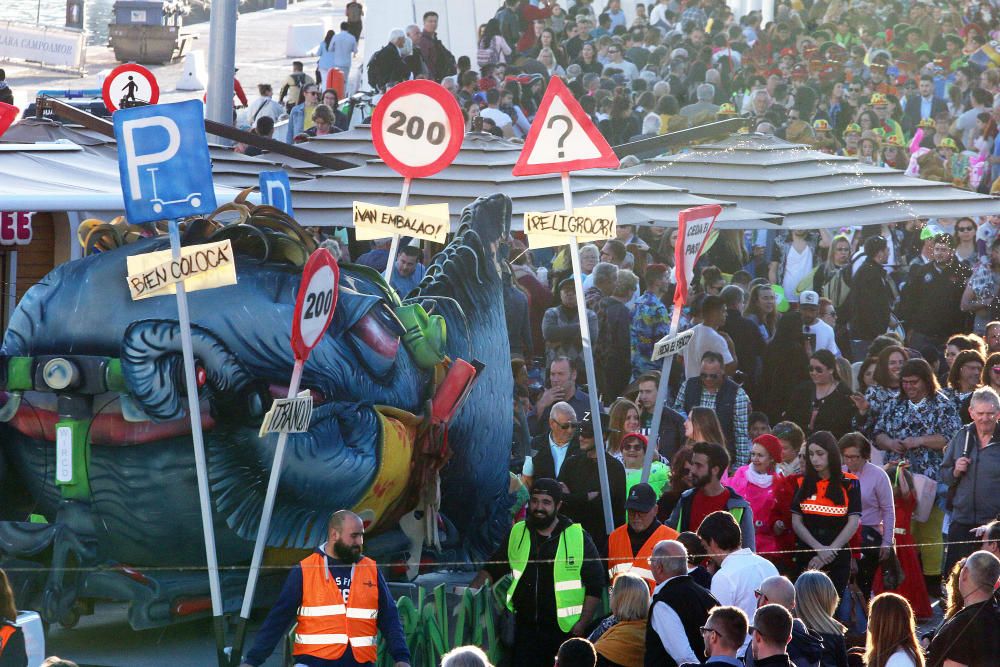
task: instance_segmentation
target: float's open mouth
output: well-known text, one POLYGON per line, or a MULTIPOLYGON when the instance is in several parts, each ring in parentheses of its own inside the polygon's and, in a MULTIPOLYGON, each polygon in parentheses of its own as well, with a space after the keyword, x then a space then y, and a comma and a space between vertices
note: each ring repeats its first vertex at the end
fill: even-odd
MULTIPOLYGON (((146 443, 190 434, 190 422, 187 417, 163 422, 125 420, 120 397, 106 394, 101 396, 111 396, 102 402, 99 395, 95 397, 95 405, 100 411, 93 417, 88 437, 92 444, 101 445, 126 446, 146 443)), ((14 428, 27 437, 54 442, 56 425, 60 418, 56 410, 56 395, 39 392, 26 392, 9 423, 14 428)), ((207 402, 203 402, 201 413, 203 430, 211 430, 215 425, 215 420, 211 416, 207 402)), ((0 404, 15 399, 5 392, 0 392, 0 404)))
MULTIPOLYGON (((163 422, 155 422, 140 413, 134 403, 128 406, 119 394, 107 393, 94 397, 94 404, 100 411, 94 416, 90 432, 91 444, 122 446, 147 443, 157 440, 190 434, 190 421, 187 416, 163 422)), ((28 392, 16 396, 0 390, 0 413, 12 411, 13 415, 7 423, 27 437, 51 441, 55 441, 55 426, 60 418, 57 411, 57 397, 54 393, 40 392, 28 392)), ((211 415, 209 403, 204 400, 201 405, 202 426, 205 431, 214 428, 216 421, 211 415)), ((273 383, 268 386, 271 399, 285 399, 288 395, 288 386, 273 383)), ((319 390, 311 389, 315 406, 326 403, 326 396, 319 390)))

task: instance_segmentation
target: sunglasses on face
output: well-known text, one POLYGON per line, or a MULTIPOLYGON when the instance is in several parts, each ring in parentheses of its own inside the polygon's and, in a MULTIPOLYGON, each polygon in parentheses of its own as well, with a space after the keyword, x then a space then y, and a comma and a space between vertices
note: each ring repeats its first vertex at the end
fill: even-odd
POLYGON ((810 366, 810 372, 817 373, 821 373, 826 371, 827 369, 825 367, 819 366, 810 366))
POLYGON ((976 231, 976 227, 963 227, 956 230, 959 232, 972 232, 976 231))
POLYGON ((575 423, 573 422, 560 423, 560 422, 553 421, 554 425, 559 428, 564 430, 572 428, 575 426, 575 423))
POLYGON ((640 443, 628 443, 630 444, 625 444, 621 446, 622 451, 640 451, 644 450, 644 446, 640 443))

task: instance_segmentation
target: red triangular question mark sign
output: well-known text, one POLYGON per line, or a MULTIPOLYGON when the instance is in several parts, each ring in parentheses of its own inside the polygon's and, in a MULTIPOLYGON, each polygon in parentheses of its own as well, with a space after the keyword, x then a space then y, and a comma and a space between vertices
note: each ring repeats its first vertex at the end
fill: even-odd
POLYGON ((9 127, 14 123, 19 113, 19 109, 12 105, 4 103, 0 103, 0 138, 4 134, 9 127))
POLYGON ((514 177, 567 172, 593 168, 618 168, 619 160, 611 147, 568 88, 558 77, 553 77, 549 83, 525 141, 520 155, 512 171, 514 177))

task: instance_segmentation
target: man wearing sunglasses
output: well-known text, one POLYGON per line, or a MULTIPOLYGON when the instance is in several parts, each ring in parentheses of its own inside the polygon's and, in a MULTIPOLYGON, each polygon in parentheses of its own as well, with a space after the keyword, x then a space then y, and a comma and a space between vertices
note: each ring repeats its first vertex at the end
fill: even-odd
MULTIPOLYGON (((821 664, 824 646, 822 637, 816 632, 807 628, 802 619, 794 618, 791 632, 791 639, 786 648, 787 653, 793 664, 800 667, 807 666, 817 666, 821 664)), ((795 587, 789 579, 781 575, 769 577, 763 581, 755 592, 757 609, 766 605, 779 605, 794 615, 795 603, 795 587)), ((748 646, 744 658, 746 667, 755 667, 754 656, 748 646)))
MULTIPOLYGON (((744 389, 725 375, 722 356, 713 351, 707 351, 701 357, 700 374, 685 380, 680 386, 674 404, 674 409, 688 415, 694 407, 704 407, 712 409, 716 412, 727 443, 717 443, 727 447, 730 458, 735 460, 735 466, 739 467, 748 463, 750 445, 747 427, 749 419, 750 401, 744 389)), ((687 349, 688 354, 691 349, 690 344, 687 349)))
POLYGON ((523 475, 528 480, 546 478, 559 479, 563 465, 568 458, 580 452, 579 444, 575 437, 577 432, 577 413, 570 404, 560 401, 553 405, 548 416, 548 424, 549 432, 533 438, 531 444, 531 455, 526 457, 523 469, 523 475))
POLYGON ((744 667, 737 657, 737 652, 742 646, 747 635, 748 621, 746 614, 740 608, 732 606, 719 606, 712 610, 704 626, 700 628, 705 642, 705 653, 708 659, 704 665, 715 665, 733 667, 744 667))

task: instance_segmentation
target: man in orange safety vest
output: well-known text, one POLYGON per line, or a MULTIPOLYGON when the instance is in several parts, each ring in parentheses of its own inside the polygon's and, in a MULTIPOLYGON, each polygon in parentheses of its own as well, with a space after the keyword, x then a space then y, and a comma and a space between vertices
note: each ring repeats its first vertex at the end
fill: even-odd
POLYGON ((652 486, 646 483, 637 483, 630 489, 625 505, 628 516, 628 523, 615 529, 609 537, 608 546, 608 555, 609 577, 612 583, 617 576, 626 572, 630 572, 645 579, 652 590, 656 584, 648 562, 654 548, 659 541, 676 539, 678 533, 670 527, 664 525, 657 520, 657 496, 652 486))
POLYGON ((304 667, 352 667, 376 664, 377 658, 377 634, 381 631, 396 667, 410 667, 410 656, 394 600, 374 560, 363 556, 364 524, 354 512, 339 510, 332 515, 328 524, 328 540, 292 569, 277 601, 256 636, 254 646, 247 654, 242 667, 257 667, 266 661, 293 621, 297 623, 293 637, 293 662, 304 667))

